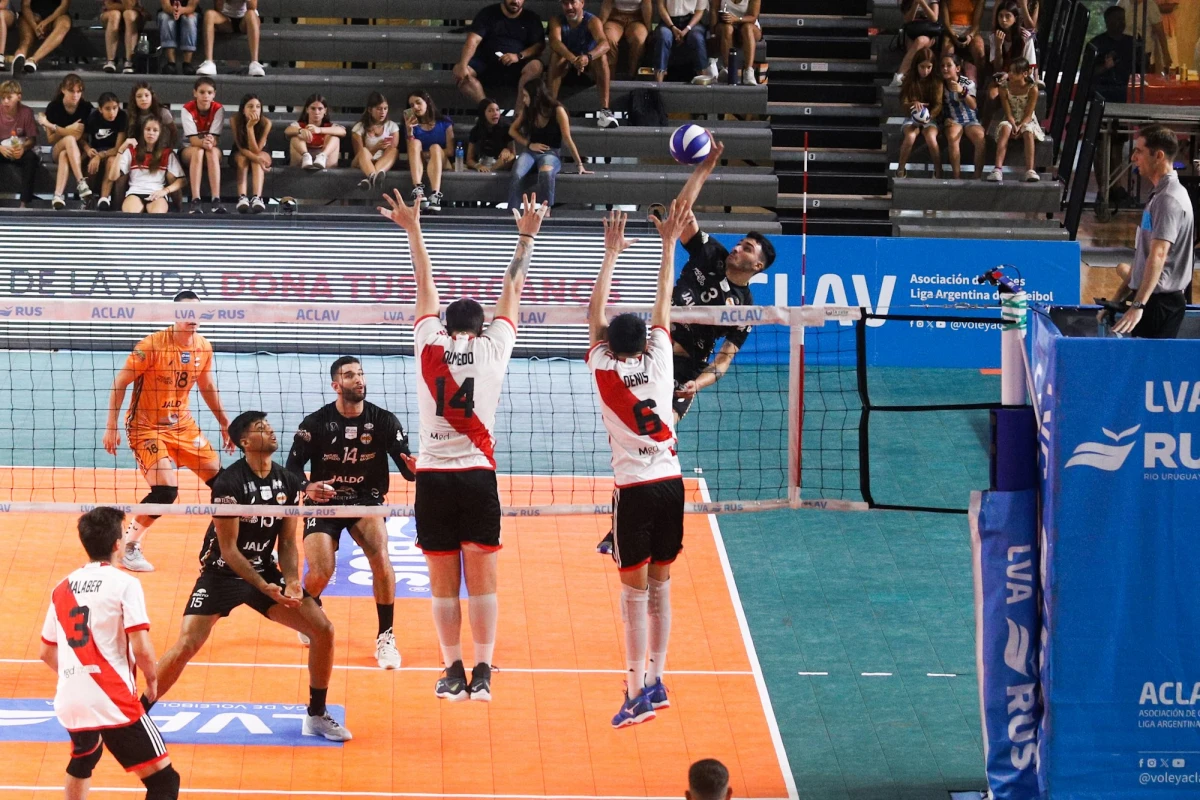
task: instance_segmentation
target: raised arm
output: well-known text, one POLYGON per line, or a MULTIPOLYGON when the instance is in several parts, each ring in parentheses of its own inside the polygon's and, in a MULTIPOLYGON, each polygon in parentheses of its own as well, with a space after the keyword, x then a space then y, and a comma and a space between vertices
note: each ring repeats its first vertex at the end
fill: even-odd
POLYGON ((658 230, 662 241, 662 252, 657 282, 655 300, 651 315, 651 326, 668 327, 670 323, 670 314, 672 291, 674 279, 675 250, 681 235, 687 228, 697 228, 690 204, 677 200, 673 200, 667 217, 664 221, 652 216, 651 220, 658 230))
POLYGON ((438 291, 433 279, 431 262, 424 242, 420 224, 420 202, 416 199, 411 207, 406 204, 398 190, 394 190, 394 195, 383 196, 390 208, 378 208, 381 215, 391 220, 405 230, 408 238, 411 258, 417 290, 416 311, 417 318, 439 314, 440 302, 438 291))
POLYGON ((505 317, 515 324, 518 318, 520 299, 534 249, 534 242, 540 230, 542 220, 549 212, 549 206, 544 202, 538 206, 536 194, 523 196, 523 213, 513 209, 519 235, 517 244, 511 262, 505 273, 502 292, 496 306, 495 317, 505 317))
POLYGON ((590 345, 606 340, 607 319, 606 310, 614 268, 619 255, 637 241, 624 238, 624 233, 627 217, 623 212, 612 211, 604 218, 605 252, 601 267, 590 297, 588 315, 590 345))
MULTIPOLYGON (((686 204, 690 208, 694 205, 705 182, 714 169, 720 159, 723 152, 723 144, 716 140, 710 130, 709 134, 712 141, 710 152, 703 162, 697 165, 677 197, 677 202, 686 204)), ((681 239, 686 242, 690 240, 699 230, 693 214, 690 223, 682 232, 681 239)))

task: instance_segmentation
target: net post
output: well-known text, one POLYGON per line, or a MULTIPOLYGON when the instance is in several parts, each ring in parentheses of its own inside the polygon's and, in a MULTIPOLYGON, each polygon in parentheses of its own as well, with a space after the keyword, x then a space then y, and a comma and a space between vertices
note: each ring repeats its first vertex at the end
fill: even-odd
POLYGON ((788 494, 789 506, 794 509, 801 508, 801 491, 800 493, 802 440, 804 405, 804 325, 798 318, 794 318, 789 328, 789 402, 788 425, 788 494))

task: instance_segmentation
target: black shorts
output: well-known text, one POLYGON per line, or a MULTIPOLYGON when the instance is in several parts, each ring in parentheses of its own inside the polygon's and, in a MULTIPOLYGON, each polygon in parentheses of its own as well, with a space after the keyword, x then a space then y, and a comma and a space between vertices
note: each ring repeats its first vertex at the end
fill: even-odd
POLYGON ((340 517, 310 517, 305 520, 303 535, 304 539, 313 534, 324 534, 329 536, 333 542, 334 552, 338 551, 340 544, 340 537, 343 530, 348 531, 360 522, 364 518, 340 517))
POLYGON ((97 748, 105 746, 126 771, 130 772, 150 766, 168 757, 167 749, 155 724, 148 714, 144 714, 140 719, 126 726, 106 729, 69 732, 72 758, 80 758, 93 754, 97 748))
POLYGON ((574 67, 568 66, 562 80, 562 86, 569 88, 589 88, 595 85, 595 80, 592 75, 590 65, 583 73, 577 71, 574 67))
POLYGON ((1157 339, 1173 339, 1177 337, 1185 315, 1186 303, 1183 291, 1152 293, 1143 310, 1142 318, 1132 332, 1133 337, 1157 339))
POLYGON ((495 472, 486 468, 460 471, 423 471, 416 474, 415 519, 417 530, 417 546, 427 555, 443 555, 459 552, 464 541, 474 544, 485 550, 494 551, 500 549, 501 510, 495 472))
MULTIPOLYGON (((673 358, 673 373, 675 388, 678 392, 687 382, 697 379, 704 365, 697 367, 690 357, 676 354, 673 358)), ((684 417, 695 399, 695 395, 687 396, 675 395, 672 403, 675 413, 680 420, 684 417)))
POLYGON ((483 55, 477 53, 468 63, 479 81, 487 86, 515 88, 519 85, 521 72, 527 62, 526 58, 508 66, 500 64, 493 54, 483 55))
MULTIPOLYGON (((238 33, 242 32, 243 22, 246 16, 240 17, 230 17, 226 17, 231 27, 233 33, 238 33)), ((252 13, 249 9, 246 14, 252 13)))
MULTIPOLYGON (((195 615, 207 616, 212 615, 228 616, 232 610, 245 603, 265 617, 276 602, 240 577, 210 571, 203 571, 195 584, 192 593, 185 607, 184 616, 195 615)), ((260 574, 266 582, 284 587, 284 578, 272 561, 271 566, 260 574)))
POLYGON ((615 489, 613 495, 613 523, 614 545, 613 556, 622 571, 636 569, 647 563, 671 564, 682 549, 684 491, 682 477, 677 477, 615 489))

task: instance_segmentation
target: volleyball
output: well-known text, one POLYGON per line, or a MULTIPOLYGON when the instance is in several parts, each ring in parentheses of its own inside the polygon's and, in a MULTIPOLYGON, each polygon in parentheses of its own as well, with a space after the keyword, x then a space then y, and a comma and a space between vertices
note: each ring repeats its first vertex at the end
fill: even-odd
POLYGON ((693 165, 702 162, 708 155, 711 149, 712 140, 709 132, 699 125, 691 124, 685 124, 674 131, 671 137, 669 146, 672 157, 679 163, 685 165, 693 165))
POLYGON ((919 109, 915 110, 911 113, 911 118, 918 123, 923 124, 929 122, 930 118, 930 113, 927 106, 922 105, 919 109))

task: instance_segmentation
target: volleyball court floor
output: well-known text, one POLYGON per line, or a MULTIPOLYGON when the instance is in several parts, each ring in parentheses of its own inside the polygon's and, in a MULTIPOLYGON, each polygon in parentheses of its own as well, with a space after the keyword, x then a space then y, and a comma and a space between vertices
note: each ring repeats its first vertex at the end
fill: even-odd
MULTIPOLYGON (((594 544, 609 526, 605 516, 504 518, 499 569, 500 618, 492 703, 445 703, 432 694, 442 662, 432 624, 423 560, 411 542, 411 520, 389 521, 389 545, 398 576, 395 628, 404 666, 396 672, 378 669, 373 654, 376 619, 365 567, 345 535, 335 581, 358 596, 325 595, 324 606, 336 628, 336 658, 328 700, 355 738, 342 746, 299 734, 307 693, 306 652, 293 633, 242 606, 215 627, 213 636, 153 712, 182 778, 183 797, 245 797, 576 798, 678 798, 685 787, 687 766, 697 758, 718 757, 730 767, 736 797, 792 798, 796 791, 715 517, 689 515, 685 523, 685 549, 672 571, 673 627, 666 679, 672 705, 646 724, 615 731, 609 724, 621 701, 624 659, 618 576, 610 559, 594 553, 594 544)), ((0 799, 42 797, 61 790, 68 752, 64 733, 51 712, 55 676, 38 658, 40 631, 53 586, 85 559, 70 515, 1 515, 0 544, 0 746, 0 799)), ((164 517, 148 532, 144 549, 158 571, 140 576, 147 597, 153 642, 159 657, 173 643, 194 581, 206 517, 164 517)), ((608 503, 610 490, 587 478, 502 479, 502 494, 571 496, 574 502, 608 503)), ((40 485, 28 499, 50 499, 50 487, 65 481, 90 484, 89 469, 6 469, 3 485, 40 485)), ((140 784, 106 756, 92 779, 93 794, 142 793, 140 784)), ((201 500, 194 477, 182 475, 181 503, 201 500)), ((132 470, 120 470, 121 497, 134 491, 139 479, 132 470)), ((410 502, 409 487, 395 476, 391 503, 410 502)), ((705 488, 689 480, 689 496, 698 496, 705 488)))

